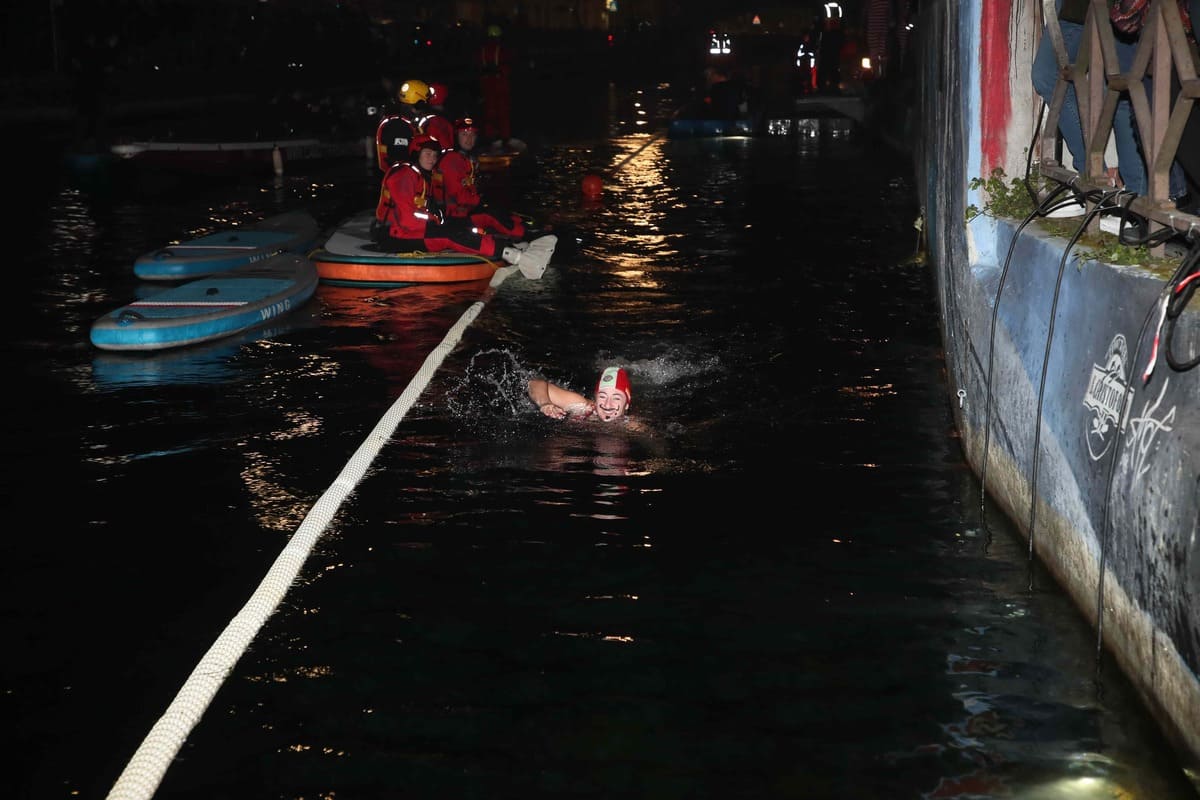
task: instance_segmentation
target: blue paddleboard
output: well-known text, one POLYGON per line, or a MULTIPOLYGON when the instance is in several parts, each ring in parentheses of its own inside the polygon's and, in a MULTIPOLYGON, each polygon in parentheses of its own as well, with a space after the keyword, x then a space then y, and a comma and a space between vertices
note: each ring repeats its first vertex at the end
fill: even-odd
POLYGON ((272 217, 251 225, 225 230, 151 251, 138 257, 134 264, 134 275, 144 280, 183 280, 222 272, 267 259, 281 252, 305 253, 315 242, 319 234, 318 222, 306 211, 294 211, 272 217))
POLYGON ((91 342, 102 350, 147 351, 189 345, 221 338, 264 324, 296 309, 311 297, 318 283, 316 267, 307 257, 293 253, 284 253, 220 274, 192 281, 135 301, 106 314, 93 323, 90 333, 91 342))

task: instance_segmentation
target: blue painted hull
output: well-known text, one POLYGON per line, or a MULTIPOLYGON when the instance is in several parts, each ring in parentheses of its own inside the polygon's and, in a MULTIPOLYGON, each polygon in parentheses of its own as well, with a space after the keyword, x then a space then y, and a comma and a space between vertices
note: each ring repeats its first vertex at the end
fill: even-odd
POLYGON ((265 324, 300 307, 312 296, 318 283, 315 265, 305 257, 294 254, 280 254, 260 263, 247 265, 230 272, 193 281, 133 302, 104 315, 93 324, 90 333, 91 343, 101 349, 119 351, 150 351, 196 344, 222 338, 265 324))
POLYGON ((754 134, 754 126, 752 121, 747 119, 728 120, 710 119, 677 119, 671 121, 668 130, 668 138, 674 139, 685 138, 732 136, 748 136, 754 134))
POLYGON ((225 230, 154 250, 138 257, 134 264, 134 275, 144 280, 185 280, 223 272, 265 260, 281 252, 305 253, 317 239, 319 230, 316 220, 306 212, 298 211, 272 217, 253 225, 225 230))
MULTIPOLYGON (((921 7, 919 52, 929 54, 918 70, 921 125, 915 155, 929 256, 937 283, 952 409, 965 454, 991 500, 1010 517, 1049 572, 1066 588, 1189 766, 1200 776, 1200 422, 1200 369, 1173 369, 1155 347, 1155 327, 1171 268, 1143 264, 1119 266, 1098 259, 1116 239, 1100 233, 1099 244, 1076 245, 1042 219, 1029 222, 983 214, 968 217, 968 206, 987 209, 988 199, 972 182, 998 167, 1012 179, 1025 172, 1025 154, 1016 145, 1000 152, 995 142, 1027 142, 1036 104, 1014 100, 1011 120, 997 111, 997 82, 1014 73, 1028 86, 1033 46, 990 48, 995 59, 1024 53, 1025 62, 979 64, 986 24, 1029 41, 1039 32, 1026 4, 995 0, 932 0, 921 7)), ((1200 317, 1193 308, 1169 323, 1170 347, 1186 358, 1200 351, 1200 317)))

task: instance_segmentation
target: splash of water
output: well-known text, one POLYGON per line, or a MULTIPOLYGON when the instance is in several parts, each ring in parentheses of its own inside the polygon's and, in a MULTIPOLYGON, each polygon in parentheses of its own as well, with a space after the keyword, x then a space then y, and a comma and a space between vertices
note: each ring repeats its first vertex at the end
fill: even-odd
POLYGON ((500 348, 480 350, 472 356, 462 374, 446 391, 445 399, 448 410, 455 417, 476 419, 488 417, 515 417, 530 409, 527 392, 528 381, 537 374, 525 366, 511 350, 500 348))

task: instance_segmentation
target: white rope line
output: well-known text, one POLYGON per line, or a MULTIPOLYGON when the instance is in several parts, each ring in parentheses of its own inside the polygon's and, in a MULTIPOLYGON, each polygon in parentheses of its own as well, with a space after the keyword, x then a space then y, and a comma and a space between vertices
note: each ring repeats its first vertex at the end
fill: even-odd
POLYGON ((483 298, 470 306, 425 360, 415 376, 348 461, 336 479, 313 506, 244 607, 234 617, 193 670, 163 715, 157 720, 107 795, 108 800, 147 800, 153 797, 169 766, 227 676, 291 586, 315 544, 344 501, 364 475, 371 462, 427 386, 431 378, 499 287, 518 268, 506 265, 496 271, 483 298))

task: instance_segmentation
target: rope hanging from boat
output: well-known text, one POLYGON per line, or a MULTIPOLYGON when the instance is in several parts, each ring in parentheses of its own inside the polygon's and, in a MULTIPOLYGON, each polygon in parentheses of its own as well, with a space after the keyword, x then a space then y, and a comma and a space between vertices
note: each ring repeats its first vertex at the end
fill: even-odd
POLYGON ((157 790, 166 771, 228 675, 295 580, 309 554, 341 506, 365 474, 372 461, 419 398, 438 368, 504 281, 518 269, 508 265, 496 270, 483 297, 471 305, 431 352, 408 385, 360 445, 331 486, 317 500, 249 600, 218 637, 193 670, 163 715, 157 720, 107 795, 108 800, 149 800, 157 790))

